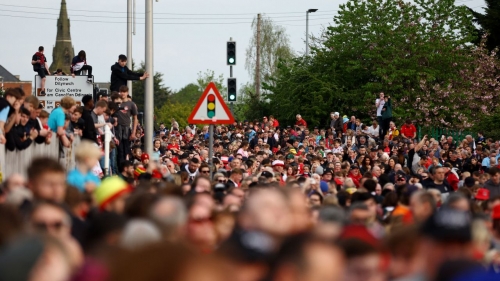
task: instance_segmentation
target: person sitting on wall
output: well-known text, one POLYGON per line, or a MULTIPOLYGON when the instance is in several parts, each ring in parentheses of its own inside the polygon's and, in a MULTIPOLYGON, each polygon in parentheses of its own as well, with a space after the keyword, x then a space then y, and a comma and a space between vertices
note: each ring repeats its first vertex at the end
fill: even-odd
POLYGON ((87 70, 87 82, 89 83, 93 83, 92 72, 92 66, 88 65, 87 64, 86 58, 86 54, 84 50, 81 50, 78 54, 78 55, 73 58, 72 63, 70 68, 72 77, 74 78, 76 74, 77 75, 81 75, 82 71, 87 70))

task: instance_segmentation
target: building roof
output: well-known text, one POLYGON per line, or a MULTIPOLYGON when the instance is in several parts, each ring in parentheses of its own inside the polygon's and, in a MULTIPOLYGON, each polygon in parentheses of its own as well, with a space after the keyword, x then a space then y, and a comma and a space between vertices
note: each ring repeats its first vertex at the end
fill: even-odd
POLYGON ((3 77, 3 81, 6 82, 18 82, 20 81, 16 76, 11 73, 1 65, 0 66, 0 76, 3 77))

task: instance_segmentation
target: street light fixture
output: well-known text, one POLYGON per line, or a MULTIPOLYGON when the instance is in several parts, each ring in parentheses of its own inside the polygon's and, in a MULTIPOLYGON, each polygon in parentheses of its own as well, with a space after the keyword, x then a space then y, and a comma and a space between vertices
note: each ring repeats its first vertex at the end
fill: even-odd
POLYGON ((308 56, 309 54, 309 42, 308 44, 309 38, 309 13, 313 13, 319 10, 317 9, 310 9, 306 11, 306 51, 305 55, 308 56))

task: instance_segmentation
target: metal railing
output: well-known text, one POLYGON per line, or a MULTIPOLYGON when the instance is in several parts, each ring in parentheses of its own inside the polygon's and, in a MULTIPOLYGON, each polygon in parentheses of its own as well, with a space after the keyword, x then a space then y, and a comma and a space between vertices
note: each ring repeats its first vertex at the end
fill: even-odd
POLYGON ((4 180, 12 174, 17 173, 26 176, 27 169, 34 158, 41 157, 48 157, 56 159, 59 159, 60 163, 68 170, 74 169, 75 165, 74 149, 80 142, 80 137, 75 137, 71 147, 67 148, 61 146, 57 136, 53 134, 50 144, 38 144, 34 143, 24 150, 19 150, 9 151, 5 149, 5 145, 0 145, 0 170, 2 174, 2 180, 4 180))
POLYGON ((478 135, 476 134, 468 131, 462 130, 455 130, 447 128, 431 127, 424 127, 418 126, 418 135, 417 133, 418 139, 420 139, 426 134, 430 137, 428 138, 433 138, 439 141, 440 141, 442 134, 446 137, 450 136, 453 137, 453 141, 455 145, 459 145, 465 138, 468 134, 474 137, 478 135))

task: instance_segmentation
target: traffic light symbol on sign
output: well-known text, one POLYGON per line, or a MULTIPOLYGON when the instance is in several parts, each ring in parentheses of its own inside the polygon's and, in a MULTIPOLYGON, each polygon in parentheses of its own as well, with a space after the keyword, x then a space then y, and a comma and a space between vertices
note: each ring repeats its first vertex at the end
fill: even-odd
POLYGON ((207 97, 207 115, 209 118, 213 118, 215 115, 216 103, 216 98, 214 94, 209 94, 207 97))
POLYGON ((228 78, 228 101, 235 102, 237 98, 237 89, 236 84, 237 86, 236 79, 237 78, 228 78))
POLYGON ((227 43, 227 64, 230 65, 236 65, 236 42, 230 42, 232 41, 228 42, 227 43))

